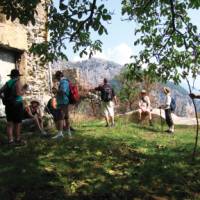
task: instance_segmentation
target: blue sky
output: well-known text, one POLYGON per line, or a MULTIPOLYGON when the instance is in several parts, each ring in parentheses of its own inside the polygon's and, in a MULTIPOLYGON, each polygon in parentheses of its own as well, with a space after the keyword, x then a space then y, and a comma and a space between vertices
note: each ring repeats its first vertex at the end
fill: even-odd
MULTIPOLYGON (((96 57, 105 59, 113 61, 120 64, 124 64, 130 61, 130 56, 136 54, 140 51, 141 47, 135 47, 133 44, 136 38, 134 35, 134 31, 136 27, 136 24, 132 21, 122 21, 121 10, 121 0, 108 0, 104 3, 109 10, 114 12, 112 19, 110 23, 106 25, 108 31, 108 35, 98 36, 100 35, 94 34, 95 38, 96 39, 100 39, 103 43, 102 53, 98 53, 94 56, 96 57)), ((199 32, 200 30, 200 23, 199 21, 200 17, 200 13, 198 10, 194 10, 189 12, 192 22, 193 23, 198 26, 199 32)), ((70 48, 69 48, 67 52, 69 60, 73 61, 77 61, 81 60, 78 55, 75 55, 70 48)), ((195 85, 200 88, 200 78, 198 78, 195 85)), ((185 82, 181 83, 185 86, 185 82)), ((55 0, 56 3, 59 0, 55 0)))

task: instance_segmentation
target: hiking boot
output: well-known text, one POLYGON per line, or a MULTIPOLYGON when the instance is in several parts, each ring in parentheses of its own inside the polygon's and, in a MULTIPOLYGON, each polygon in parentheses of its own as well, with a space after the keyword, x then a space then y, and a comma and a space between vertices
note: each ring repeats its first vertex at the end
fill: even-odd
POLYGON ((12 140, 13 141, 9 141, 8 144, 10 146, 15 146, 15 142, 12 140))
POLYGON ((41 137, 48 138, 52 135, 44 131, 41 132, 41 137))
POLYGON ((71 133, 71 129, 72 128, 68 129, 64 131, 63 130, 64 135, 68 136, 69 137, 73 136, 72 135, 71 133))
POLYGON ((153 126, 153 125, 152 121, 149 121, 149 126, 153 126))
POLYGON ((74 128, 70 126, 70 131, 75 132, 77 130, 75 129, 74 128))
POLYGON ((169 129, 170 130, 166 130, 165 132, 173 134, 175 132, 173 131, 169 129))
POLYGON ((115 127, 115 124, 111 124, 111 127, 115 127))
POLYGON ((70 128, 67 132, 68 137, 71 138, 72 137, 70 128))
POLYGON ((64 137, 65 136, 61 133, 59 133, 55 136, 51 138, 54 139, 60 139, 64 137))
POLYGON ((24 140, 20 139, 15 141, 15 146, 24 146, 28 143, 24 140))

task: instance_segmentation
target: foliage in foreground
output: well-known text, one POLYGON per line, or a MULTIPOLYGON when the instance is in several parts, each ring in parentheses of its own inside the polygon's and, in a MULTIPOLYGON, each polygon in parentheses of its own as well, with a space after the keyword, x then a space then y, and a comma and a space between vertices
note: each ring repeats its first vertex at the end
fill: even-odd
POLYGON ((27 147, 15 148, 9 148, 5 145, 0 148, 0 161, 1 165, 0 172, 0 200, 16 199, 20 200, 43 199, 49 200, 54 199, 58 200, 69 199, 132 199, 136 198, 143 199, 199 199, 200 177, 200 161, 199 157, 192 165, 190 162, 190 156, 193 143, 192 127, 179 127, 174 137, 169 135, 159 132, 159 127, 151 128, 130 123, 124 120, 118 122, 118 125, 112 129, 103 128, 104 124, 98 121, 83 123, 78 127, 78 130, 72 139, 65 139, 58 142, 50 140, 43 140, 34 135, 29 138, 27 147))

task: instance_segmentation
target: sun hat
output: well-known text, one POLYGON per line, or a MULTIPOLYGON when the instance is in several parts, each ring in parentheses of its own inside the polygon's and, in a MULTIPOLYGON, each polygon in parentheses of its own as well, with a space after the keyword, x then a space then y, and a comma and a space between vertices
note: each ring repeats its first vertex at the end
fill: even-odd
POLYGON ((21 75, 18 69, 12 69, 10 74, 6 76, 15 77, 23 76, 22 73, 21 75))
POLYGON ((163 90, 166 94, 170 93, 170 88, 166 87, 164 87, 163 90))
POLYGON ((30 101, 31 104, 38 103, 36 104, 40 105, 40 102, 36 99, 34 99, 30 101))
POLYGON ((144 90, 141 90, 141 94, 146 94, 147 93, 146 90, 142 89, 144 90))
POLYGON ((62 71, 56 71, 55 76, 54 74, 55 78, 60 78, 64 76, 62 71))

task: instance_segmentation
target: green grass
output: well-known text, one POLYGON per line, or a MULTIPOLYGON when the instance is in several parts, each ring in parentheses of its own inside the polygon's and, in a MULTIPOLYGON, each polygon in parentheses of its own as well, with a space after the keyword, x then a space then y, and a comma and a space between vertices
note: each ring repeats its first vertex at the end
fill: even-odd
POLYGON ((194 140, 194 127, 177 127, 176 135, 172 136, 161 132, 159 126, 152 128, 131 123, 121 119, 117 123, 116 128, 103 128, 104 124, 100 121, 93 121, 82 123, 77 126, 78 131, 74 135, 72 139, 65 138, 61 141, 57 141, 42 139, 37 136, 27 136, 28 142, 28 146, 13 148, 3 145, 0 147, 0 200, 61 200, 65 199, 73 200, 77 199, 84 200, 97 199, 108 200, 159 199, 200 199, 200 160, 199 156, 194 163, 191 163, 191 156, 194 140))

